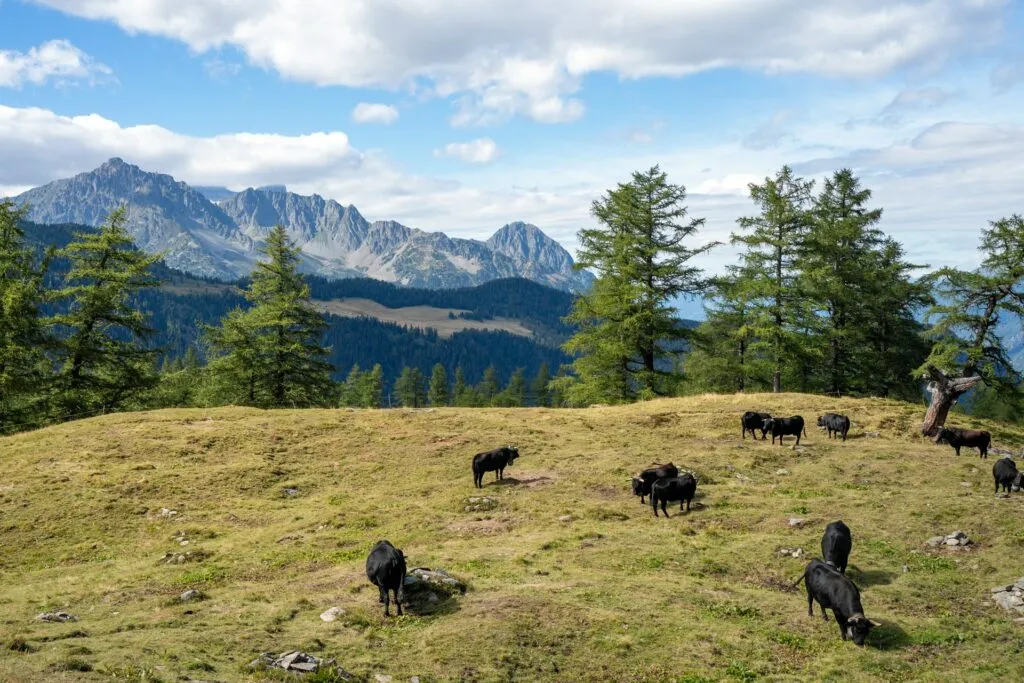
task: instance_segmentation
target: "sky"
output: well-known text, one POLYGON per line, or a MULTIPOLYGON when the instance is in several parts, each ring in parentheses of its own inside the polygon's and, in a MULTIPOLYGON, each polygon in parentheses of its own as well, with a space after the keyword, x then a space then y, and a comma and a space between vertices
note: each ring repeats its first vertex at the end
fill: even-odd
MULTIPOLYGON (((884 211, 881 227, 903 243, 913 261, 932 266, 975 267, 979 231, 991 220, 1024 210, 1024 3, 1019 0, 638 0, 302 0, 0 0, 0 197, 93 168, 113 156, 196 185, 218 185, 237 190, 271 183, 355 205, 369 220, 388 219, 461 237, 485 238, 506 223, 521 220, 535 224, 574 252, 577 230, 592 225, 591 202, 636 172, 659 164, 672 182, 687 187, 689 215, 707 220, 694 242, 728 241, 738 217, 754 213, 748 187, 788 164, 801 176, 819 179, 843 167, 855 169, 884 211)), ((737 259, 733 247, 723 246, 699 260, 714 273, 737 259)))

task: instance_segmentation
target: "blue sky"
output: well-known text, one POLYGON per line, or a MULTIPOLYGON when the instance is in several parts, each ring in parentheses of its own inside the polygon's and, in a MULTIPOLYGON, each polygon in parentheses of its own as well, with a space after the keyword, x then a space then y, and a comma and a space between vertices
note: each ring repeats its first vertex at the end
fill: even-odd
MULTIPOLYGON (((885 211, 884 226, 923 264, 974 266, 977 234, 986 221, 1024 209, 1024 3, 1001 0, 819 0, 717 0, 713 2, 637 0, 629 6, 609 0, 378 0, 372 3, 339 0, 0 0, 0 159, 0 196, 93 168, 112 155, 193 184, 243 187, 272 183, 354 204, 370 219, 395 219, 414 227, 481 239, 513 219, 533 222, 573 250, 576 230, 590 223, 589 204, 606 189, 656 162, 689 190, 691 214, 708 218, 702 239, 727 240, 737 217, 751 210, 746 187, 787 163, 811 178, 848 165, 859 172, 885 211)), ((702 261, 715 271, 736 258, 724 247, 702 261)))

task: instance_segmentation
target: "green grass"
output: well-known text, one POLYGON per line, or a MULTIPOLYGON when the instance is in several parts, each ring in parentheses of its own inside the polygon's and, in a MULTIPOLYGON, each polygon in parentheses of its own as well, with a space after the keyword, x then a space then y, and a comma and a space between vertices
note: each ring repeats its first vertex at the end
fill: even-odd
MULTIPOLYGON (((263 411, 246 409, 178 410, 108 416, 0 439, 0 540, 0 681, 290 680, 287 675, 250 673, 246 665, 262 652, 301 649, 328 659, 365 681, 382 674, 425 681, 954 681, 1024 680, 1024 662, 1017 653, 1024 627, 987 601, 989 588, 1024 575, 1024 495, 1002 500, 992 496, 991 463, 914 436, 921 407, 880 400, 838 400, 800 395, 695 397, 587 410, 263 411), (807 617, 804 593, 791 587, 807 561, 776 556, 778 547, 801 547, 814 558, 825 523, 842 518, 854 532, 850 576, 860 585, 867 616, 881 622, 864 650, 840 641, 835 623, 807 617), (469 592, 432 613, 387 620, 363 571, 366 552, 382 537, 404 549, 410 566, 441 567, 467 581, 469 592), (698 498, 691 514, 658 519, 629 492, 628 477, 643 465, 669 461, 699 474, 698 498), (800 449, 739 439, 739 415, 748 408, 803 416, 812 425, 800 449), (483 491, 472 488, 471 454, 514 440, 523 454, 498 485, 488 473, 483 491), (847 412, 855 424, 847 443, 830 442, 812 426, 818 413, 847 412), (959 552, 924 547, 926 538, 958 529, 976 540, 975 548, 959 552), (40 623, 33 616, 63 608, 80 618, 73 624, 40 623), (466 512, 467 497, 493 497, 494 509, 466 512), (329 624, 317 615, 335 605, 347 613, 329 624), (196 561, 166 564, 160 558, 189 551, 196 561), (204 599, 181 604, 178 595, 195 587, 204 599), (804 528, 788 528, 792 515, 808 520, 804 528)), ((1001 446, 1024 444, 1020 431, 982 421, 975 424, 1007 435, 1001 446)), ((342 680, 329 670, 314 680, 342 680)))

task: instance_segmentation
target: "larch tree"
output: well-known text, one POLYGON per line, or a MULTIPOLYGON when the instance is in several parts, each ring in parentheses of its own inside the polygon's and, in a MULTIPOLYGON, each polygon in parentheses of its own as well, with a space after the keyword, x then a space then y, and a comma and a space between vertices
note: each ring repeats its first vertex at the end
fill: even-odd
POLYGON ((691 264, 691 259, 715 247, 715 242, 692 248, 686 242, 696 237, 705 220, 688 216, 685 186, 668 183, 667 175, 657 166, 633 173, 630 183, 621 183, 592 204, 592 214, 600 225, 579 231, 580 248, 575 268, 592 268, 598 276, 591 290, 577 299, 567 321, 578 329, 562 348, 577 356, 573 364, 574 378, 562 381, 568 402, 575 404, 602 402, 614 403, 674 393, 676 381, 671 368, 690 332, 682 326, 672 303, 679 297, 699 295, 708 286, 701 269, 691 264))
POLYGON ((766 178, 762 184, 749 184, 750 196, 760 210, 759 214, 738 219, 740 232, 732 234, 731 243, 746 247, 740 258, 744 277, 741 282, 746 295, 752 303, 750 328, 754 339, 752 349, 767 356, 772 364, 772 389, 780 393, 784 373, 792 377, 800 376, 809 364, 801 356, 811 350, 804 347, 802 330, 806 329, 810 314, 800 293, 798 280, 803 243, 811 225, 810 205, 813 182, 794 175, 791 168, 784 166, 775 176, 766 178))
POLYGON ((436 363, 433 368, 428 391, 428 404, 435 407, 441 407, 449 405, 451 401, 450 391, 448 381, 447 374, 444 367, 441 363, 436 363))
POLYGON ((334 387, 331 377, 334 368, 326 359, 329 352, 321 343, 327 324, 322 314, 311 305, 309 287, 298 270, 301 251, 290 241, 284 228, 278 224, 270 233, 261 251, 265 258, 257 263, 245 294, 252 307, 232 311, 217 328, 207 328, 207 340, 218 355, 209 365, 210 373, 225 386, 236 402, 263 407, 303 407, 329 404, 334 387))
POLYGON ((928 378, 931 400, 921 431, 925 436, 933 436, 943 425, 950 409, 959 398, 980 383, 987 385, 1007 400, 1017 401, 1020 375, 1008 357, 1003 342, 996 333, 1001 314, 1024 315, 1024 217, 1015 214, 992 222, 982 232, 980 249, 984 256, 981 267, 972 273, 947 267, 929 275, 927 280, 935 285, 938 303, 928 310, 928 319, 933 323, 926 336, 934 342, 930 355, 917 372, 928 378))
POLYGON ((132 304, 132 295, 144 288, 155 287, 160 283, 151 273, 151 267, 160 259, 161 255, 147 255, 136 249, 124 226, 127 218, 126 208, 121 207, 113 211, 99 231, 76 233, 74 240, 57 254, 71 263, 61 289, 53 293, 60 310, 51 320, 54 331, 62 341, 57 354, 58 370, 54 381, 51 405, 55 419, 65 419, 85 414, 105 413, 120 409, 132 398, 154 387, 159 380, 155 370, 157 350, 144 347, 144 343, 152 334, 147 315, 132 304))

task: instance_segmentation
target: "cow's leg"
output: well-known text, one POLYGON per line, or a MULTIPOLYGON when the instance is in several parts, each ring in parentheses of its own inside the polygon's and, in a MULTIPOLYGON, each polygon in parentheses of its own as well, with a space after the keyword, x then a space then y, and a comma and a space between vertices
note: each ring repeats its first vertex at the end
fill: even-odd
POLYGON ((378 586, 379 590, 379 603, 382 604, 385 602, 385 589, 382 587, 378 586))
POLYGON ((397 607, 397 616, 403 616, 403 611, 402 607, 399 592, 400 594, 400 589, 394 589, 395 597, 395 603, 397 607))
POLYGON ((665 517, 668 518, 669 516, 666 509, 667 501, 666 499, 662 499, 660 503, 662 511, 665 517))
POLYGON ((961 455, 959 446, 956 446, 955 449, 956 455, 959 457, 961 455))
POLYGON ((652 508, 656 517, 658 517, 658 513, 657 502, 653 494, 650 497, 652 508))
POLYGON ((838 624, 841 634, 842 640, 847 640, 847 623, 846 619, 841 618, 837 612, 835 615, 837 626, 838 624))
POLYGON ((822 603, 819 603, 820 608, 821 608, 823 620, 827 622, 828 621, 828 617, 827 613, 826 608, 822 603))
POLYGON ((691 499, 688 498, 686 501, 686 512, 688 512, 690 511, 690 507, 691 499))
POLYGON ((799 445, 801 436, 799 432, 796 435, 796 445, 799 445))
POLYGON ((685 502, 682 498, 680 501, 679 507, 681 514, 684 510, 684 502, 685 502))
POLYGON ((813 609, 814 599, 812 593, 808 588, 807 600, 808 598, 808 616, 813 617, 813 609))
POLYGON ((390 601, 389 593, 387 589, 382 589, 383 600, 385 607, 384 613, 385 617, 390 617, 389 609, 390 601))

